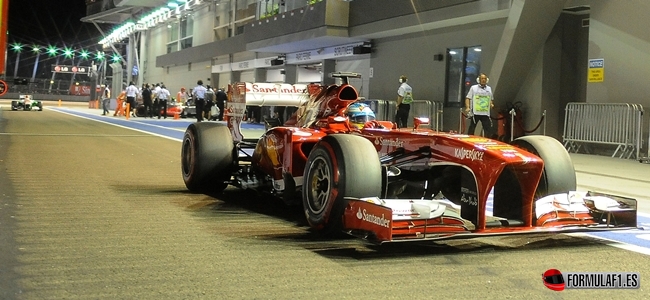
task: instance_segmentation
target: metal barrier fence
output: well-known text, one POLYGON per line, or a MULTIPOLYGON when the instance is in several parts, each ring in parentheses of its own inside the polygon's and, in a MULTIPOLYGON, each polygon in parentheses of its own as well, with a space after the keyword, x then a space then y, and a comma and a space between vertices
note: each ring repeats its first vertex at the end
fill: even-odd
POLYGON ((629 158, 634 155, 634 159, 639 159, 642 140, 643 108, 641 104, 623 103, 568 103, 565 109, 566 113, 563 136, 564 146, 571 152, 577 152, 582 148, 589 153, 586 144, 591 143, 613 145, 617 146, 611 157, 629 158))
MULTIPOLYGON (((425 125, 422 127, 429 127, 437 131, 443 130, 443 104, 442 102, 427 100, 414 100, 411 106, 408 122, 409 127, 413 127, 413 117, 425 117, 430 119, 429 125, 425 125)), ((396 102, 394 101, 372 99, 374 100, 365 100, 364 103, 368 104, 375 113, 377 120, 386 121, 391 121, 395 122, 396 108, 396 102)))

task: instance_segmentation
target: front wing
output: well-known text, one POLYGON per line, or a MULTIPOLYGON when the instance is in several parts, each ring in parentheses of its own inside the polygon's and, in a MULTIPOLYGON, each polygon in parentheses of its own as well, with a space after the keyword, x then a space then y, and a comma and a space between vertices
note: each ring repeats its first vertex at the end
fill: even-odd
POLYGON ((537 200, 537 225, 529 227, 523 226, 508 226, 508 220, 491 217, 497 225, 502 221, 503 226, 490 226, 483 230, 476 230, 474 224, 460 217, 460 207, 447 200, 424 200, 361 198, 346 198, 347 203, 343 218, 343 227, 345 232, 373 243, 429 241, 452 239, 464 239, 480 237, 508 235, 589 232, 637 229, 636 218, 637 207, 636 200, 609 195, 591 193, 575 198, 569 193, 553 195, 537 200))

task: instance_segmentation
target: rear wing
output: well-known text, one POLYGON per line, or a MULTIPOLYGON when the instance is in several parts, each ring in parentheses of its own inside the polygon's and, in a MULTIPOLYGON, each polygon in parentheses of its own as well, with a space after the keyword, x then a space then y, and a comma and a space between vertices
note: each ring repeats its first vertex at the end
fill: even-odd
POLYGON ((235 142, 241 142, 244 138, 241 132, 241 124, 245 115, 247 106, 293 106, 298 107, 309 100, 308 84, 294 84, 238 82, 228 86, 228 99, 226 104, 224 113, 225 119, 235 142))
POLYGON ((236 86, 241 86, 237 90, 240 94, 240 98, 244 100, 247 106, 291 106, 298 107, 309 99, 307 91, 308 87, 306 84, 266 83, 255 83, 245 82, 243 83, 235 83, 236 86))

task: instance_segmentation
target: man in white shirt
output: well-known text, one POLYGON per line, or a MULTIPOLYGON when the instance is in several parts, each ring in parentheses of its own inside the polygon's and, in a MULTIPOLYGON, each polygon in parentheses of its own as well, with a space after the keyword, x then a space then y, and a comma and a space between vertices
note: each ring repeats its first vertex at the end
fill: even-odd
POLYGON ((197 85, 193 90, 194 100, 195 98, 196 114, 197 122, 199 122, 203 121, 203 112, 205 104, 205 94, 207 90, 203 85, 203 84, 202 80, 198 80, 197 85))
POLYGON ((398 128, 406 128, 408 125, 408 119, 410 111, 410 106, 413 101, 413 91, 411 86, 407 84, 408 79, 405 75, 401 75, 399 79, 400 85, 397 92, 398 95, 397 100, 397 105, 396 122, 398 128))
POLYGON ((127 102, 130 106, 130 110, 132 113, 134 117, 135 115, 135 111, 137 107, 137 105, 136 98, 139 92, 137 87, 135 86, 134 82, 130 82, 128 87, 126 88, 126 92, 127 102))
POLYGON ((157 111, 158 119, 160 119, 162 113, 164 117, 165 120, 167 116, 167 102, 170 96, 170 92, 166 88, 164 84, 160 86, 160 89, 157 95, 158 96, 159 104, 157 111))
POLYGON ((490 109, 494 107, 492 90, 487 84, 489 80, 486 74, 481 73, 477 79, 478 84, 472 86, 467 95, 465 101, 465 111, 467 115, 471 117, 471 123, 468 129, 468 134, 473 135, 479 121, 483 127, 486 136, 490 137, 492 133, 492 122, 490 118, 490 109))

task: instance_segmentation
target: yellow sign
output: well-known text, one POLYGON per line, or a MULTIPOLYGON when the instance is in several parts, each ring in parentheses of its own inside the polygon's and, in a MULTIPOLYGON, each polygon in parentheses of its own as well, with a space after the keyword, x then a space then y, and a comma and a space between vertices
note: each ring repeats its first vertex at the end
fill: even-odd
POLYGON ((590 67, 588 75, 588 82, 603 82, 604 80, 604 68, 591 69, 590 67))
POLYGON ((604 59, 600 58, 601 59, 590 59, 589 61, 588 78, 588 82, 603 82, 604 80, 604 59))

